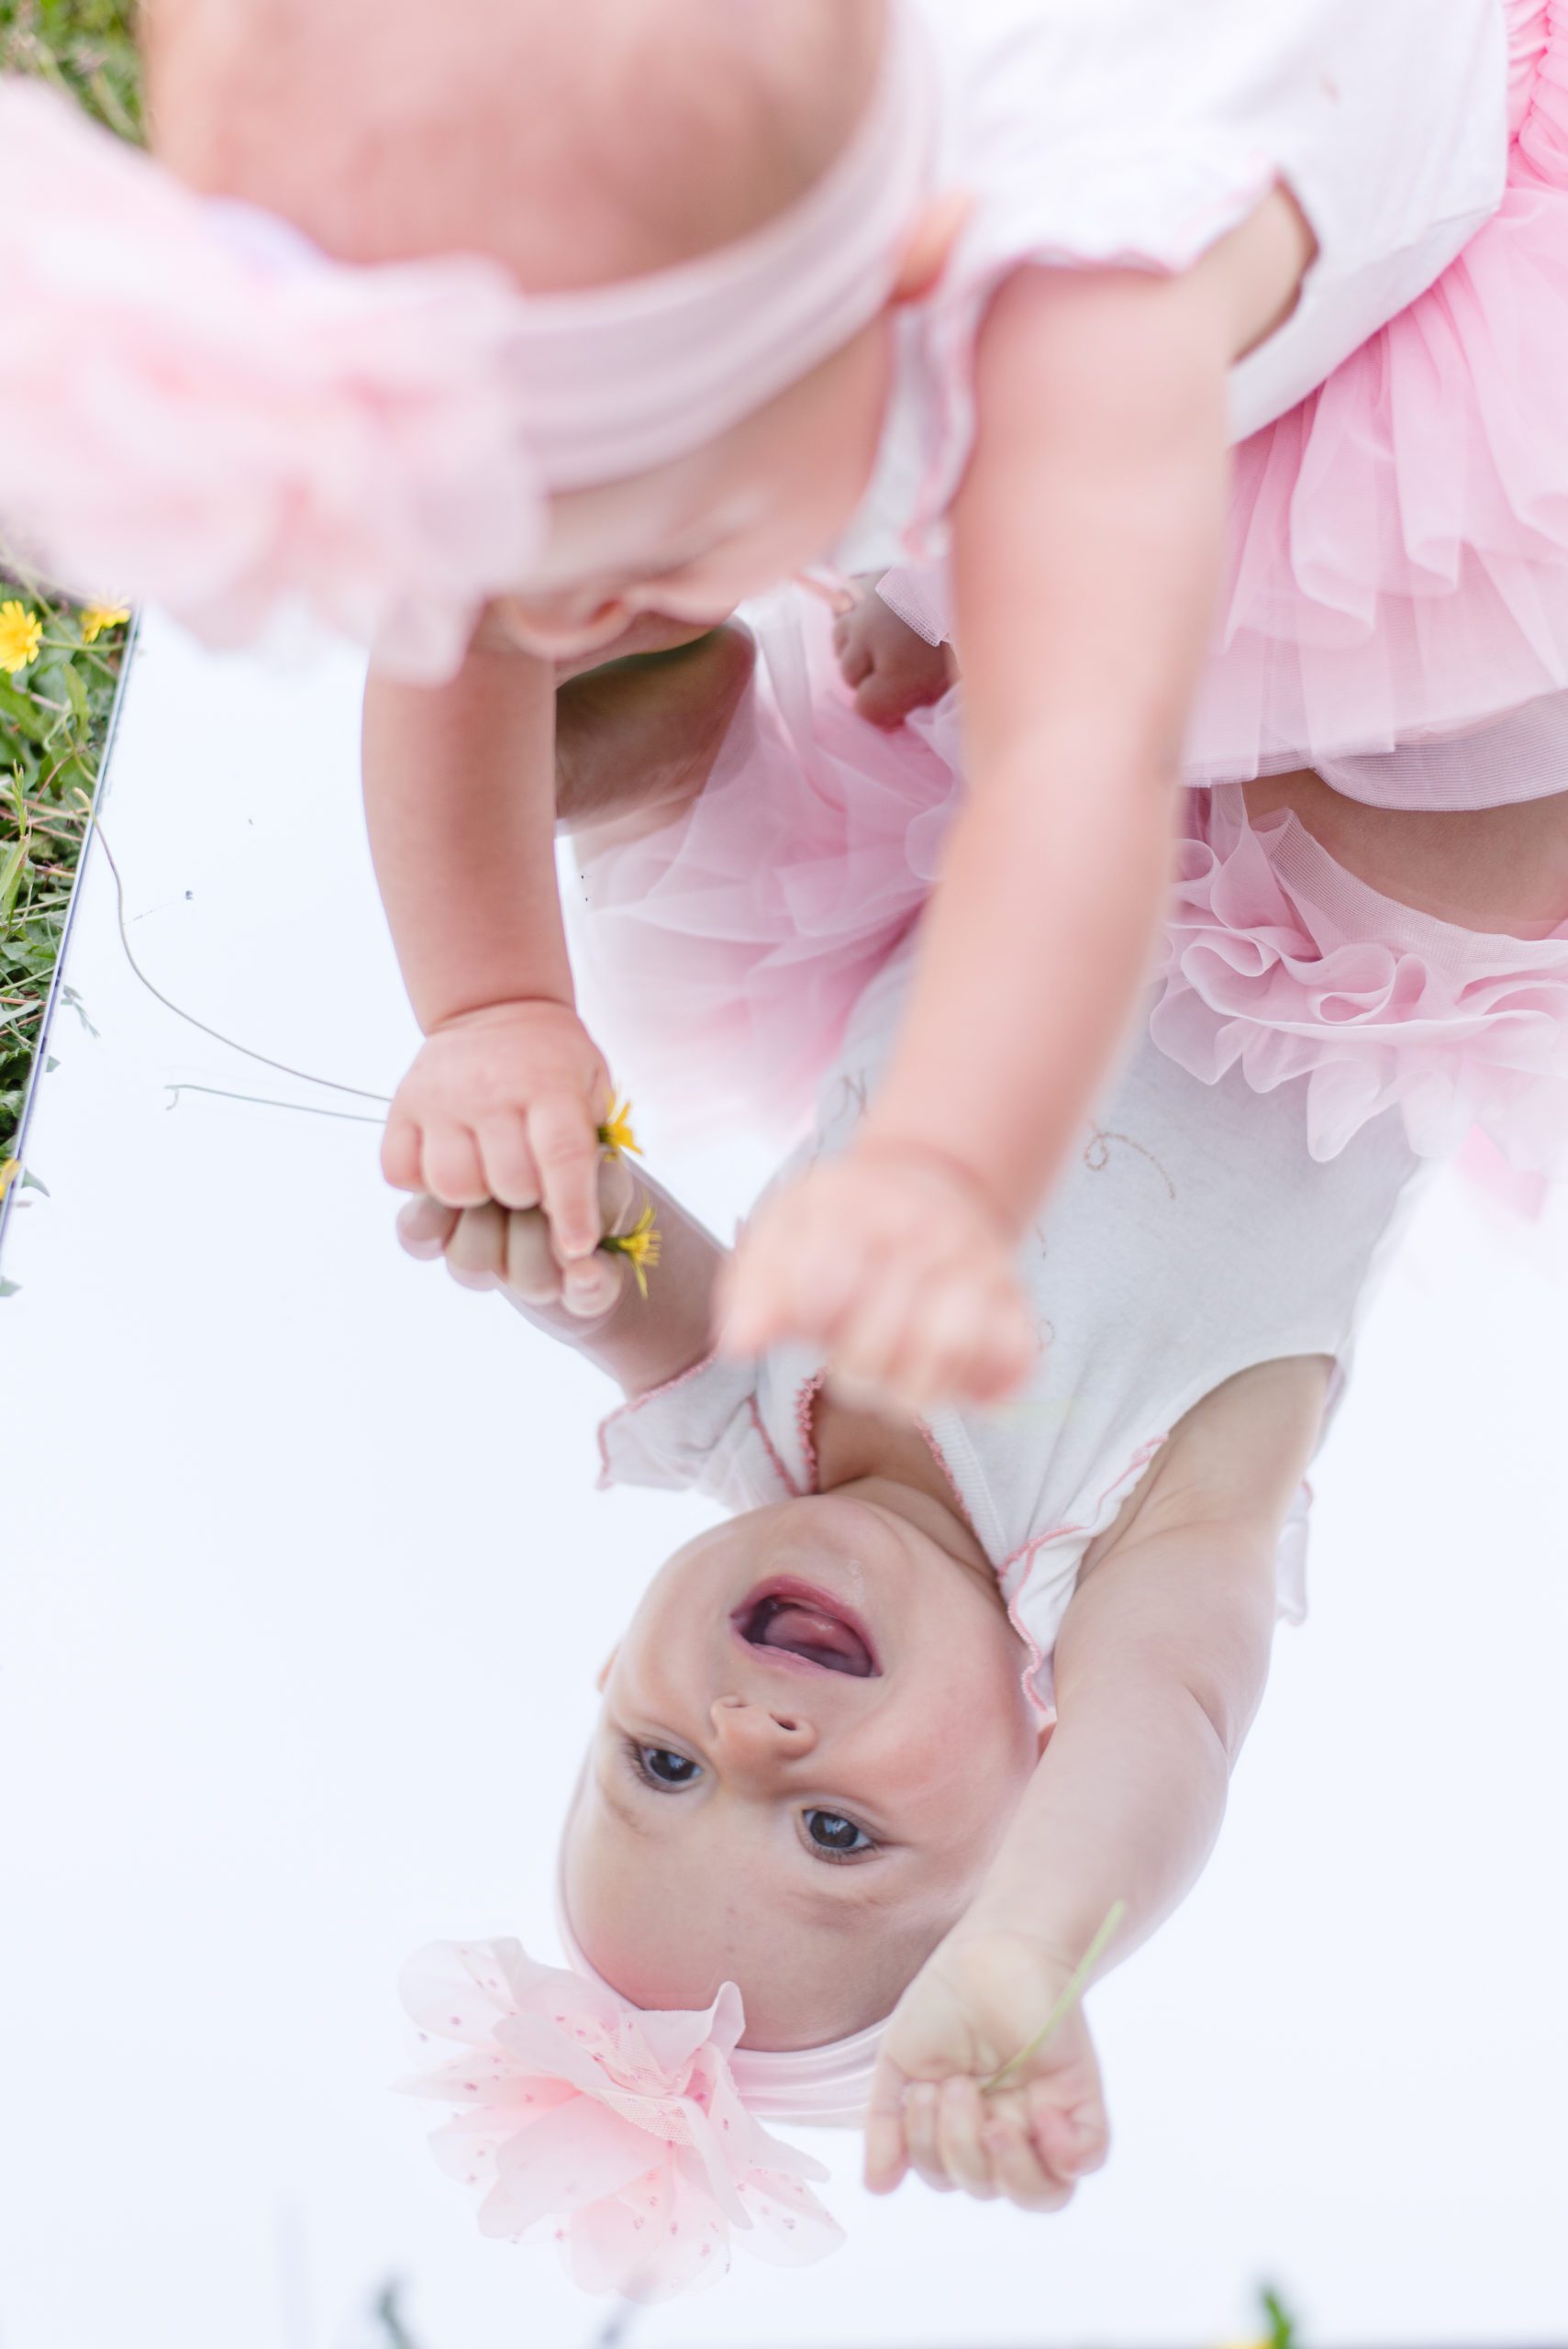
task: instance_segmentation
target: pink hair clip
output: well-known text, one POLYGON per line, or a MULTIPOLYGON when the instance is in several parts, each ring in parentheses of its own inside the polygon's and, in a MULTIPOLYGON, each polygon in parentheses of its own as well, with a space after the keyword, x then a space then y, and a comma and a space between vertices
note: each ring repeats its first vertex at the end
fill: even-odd
POLYGON ((652 2302, 714 2283, 728 2270, 732 2232, 754 2254, 780 2265, 810 2265, 839 2247, 843 2232, 807 2185, 828 2175, 821 2164, 768 2132, 742 2098, 730 2063, 744 2026, 740 1991, 727 1983, 707 2012, 641 2011, 600 1982, 537 1963, 513 1940, 431 1945, 409 1961, 401 1992, 424 2040, 455 2042, 461 2053, 404 2086, 406 2092, 453 2105, 455 2116, 430 2139, 440 2166, 481 2192, 480 2231, 492 2238, 556 2243, 573 2279, 584 2290, 652 2302))

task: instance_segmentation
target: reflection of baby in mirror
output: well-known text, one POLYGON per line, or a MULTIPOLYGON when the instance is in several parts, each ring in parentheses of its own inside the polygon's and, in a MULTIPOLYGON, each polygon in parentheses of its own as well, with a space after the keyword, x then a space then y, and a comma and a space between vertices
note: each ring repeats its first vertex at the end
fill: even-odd
MULTIPOLYGON (((1106 2117, 1084 2019, 1066 2020, 1018 2089, 984 2097, 982 2085, 1029 2042, 1115 1902, 1128 1903, 1116 1956, 1146 1937, 1185 1893, 1215 1841, 1232 1764, 1261 1698, 1275 1613, 1300 1611, 1298 1494, 1368 1272, 1417 1162, 1391 1121, 1322 1166, 1301 1149, 1299 1100, 1202 1085, 1146 1042, 1070 1171, 1019 1265, 1031 1308, 1051 1334, 1019 1397, 996 1413, 869 1414, 823 1381, 820 1359, 785 1348, 746 1365, 706 1357, 707 1305, 726 1252, 624 1159, 605 1168, 606 1213, 624 1231, 652 1197, 663 1245, 645 1298, 612 1253, 562 1275, 538 1214, 416 1204, 403 1214, 404 1241, 474 1285, 495 1285, 619 1379, 629 1399, 602 1432, 608 1477, 704 1490, 733 1512, 662 1566, 606 1668, 599 1720, 562 1846, 564 1920, 587 1967, 641 2009, 701 2009, 731 1980, 744 2001, 747 2049, 832 2052, 839 2118, 869 2102, 867 2177, 886 2189, 906 2169, 1048 2210, 1106 2155, 1106 2117)), ((868 986, 822 1097, 827 1113, 805 1154, 849 1147, 891 1038, 910 961, 904 951, 868 986)))
MULTIPOLYGON (((1305 1470, 1344 1377, 1362 1305, 1420 1169, 1481 1119, 1521 1163, 1540 1163, 1568 1135, 1561 1007, 1568 967, 1568 840, 1561 797, 1467 817, 1387 815, 1302 775, 1188 802, 1155 1007, 1017 1260, 1035 1357, 1018 1396, 995 1408, 958 1408, 895 1283, 881 1286, 869 1352, 923 1408, 873 1411, 800 1343, 740 1361, 709 1353, 713 1301, 728 1252, 622 1154, 601 1165, 601 1215, 611 1243, 655 1219, 662 1248, 643 1292, 615 1247, 563 1261, 539 1212, 417 1202, 403 1213, 404 1242, 586 1351, 627 1394, 602 1433, 606 1477, 706 1492, 730 1513, 661 1567, 606 1668, 599 1717, 562 1846, 562 1924, 577 1974, 617 2017, 696 2016, 733 1983, 744 2021, 726 2074, 754 2117, 865 2122, 867 2177, 884 2190, 905 2175, 1056 2209, 1106 2154, 1106 2121, 1087 2023, 1074 2005, 1014 2079, 989 2085, 1040 2032, 1107 1914, 1125 1902, 1109 1961, 1128 1954, 1184 1897, 1215 1842, 1231 1767, 1262 1694, 1274 1620, 1301 1613, 1305 1470)), ((780 1074, 816 1059, 817 1112, 779 1187, 813 1163, 827 1187, 874 1100, 915 957, 917 898, 845 889, 838 922, 816 924, 778 981, 775 936, 715 919, 684 941, 662 920, 662 882, 729 912, 820 863, 824 796, 854 816, 877 782, 915 893, 958 789, 951 694, 887 737, 858 717, 838 668, 849 634, 799 595, 665 662, 613 669, 563 689, 562 794, 589 887, 583 935, 689 1079, 767 1105, 780 1074), (823 791, 833 760, 852 762, 862 787, 823 791), (653 806, 638 798, 639 742, 653 806)), ((511 1959, 485 1944, 461 1956, 460 2031, 432 1991, 426 2019, 494 2061, 516 2002, 562 1998, 560 1974, 530 1991, 511 1959)), ((526 2116, 493 2087, 458 2145, 489 2144, 493 2232, 523 2231, 502 2146, 526 2116)), ((615 2279, 641 2289, 649 2254, 629 2245, 615 2279)), ((923 1275, 941 1297, 940 1241, 923 1275)), ((461 2061, 442 2089, 463 2104, 461 2061)))

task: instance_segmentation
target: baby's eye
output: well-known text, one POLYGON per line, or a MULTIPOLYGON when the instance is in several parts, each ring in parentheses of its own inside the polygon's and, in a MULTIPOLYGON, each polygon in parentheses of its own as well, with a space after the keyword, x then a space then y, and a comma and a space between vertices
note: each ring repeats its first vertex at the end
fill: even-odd
POLYGON ((645 1778, 662 1787, 684 1787, 694 1782, 701 1774, 700 1765, 684 1754, 654 1745, 639 1745, 635 1749, 638 1766, 645 1778))
POLYGON ((816 1849, 833 1857, 846 1857, 874 1850, 876 1846, 859 1826, 843 1816, 813 1808, 803 1814, 808 1838, 816 1849))

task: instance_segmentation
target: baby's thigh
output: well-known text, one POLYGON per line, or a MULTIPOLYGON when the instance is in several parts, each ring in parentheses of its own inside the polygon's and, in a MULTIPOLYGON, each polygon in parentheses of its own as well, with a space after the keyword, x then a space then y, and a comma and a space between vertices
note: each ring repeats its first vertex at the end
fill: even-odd
POLYGON ((1289 810, 1343 869, 1386 896, 1462 929, 1529 938, 1544 936, 1568 921, 1568 793, 1488 809, 1417 812, 1372 807, 1335 790, 1318 774, 1304 771, 1260 780, 1245 786, 1249 815, 1255 826, 1281 810, 1289 810))

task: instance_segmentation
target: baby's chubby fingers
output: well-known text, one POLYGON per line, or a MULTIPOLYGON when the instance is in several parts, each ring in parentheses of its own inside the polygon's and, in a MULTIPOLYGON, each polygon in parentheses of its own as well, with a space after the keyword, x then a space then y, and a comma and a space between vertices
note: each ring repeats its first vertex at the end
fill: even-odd
POLYGON ((426 1195, 411 1199, 399 1210, 395 1227, 399 1241, 406 1253, 423 1263, 441 1258, 459 1219, 460 1212, 426 1195))
POLYGON ((553 1244, 548 1222, 541 1210, 513 1211, 507 1215, 503 1280, 506 1292, 518 1304, 540 1309, 559 1305, 576 1318, 595 1319, 608 1311, 619 1297, 625 1269, 616 1258, 599 1252, 562 1267, 553 1244))
POLYGON ((476 1138, 490 1197, 505 1208, 525 1210, 538 1207, 541 1198, 539 1178, 529 1142, 527 1120, 519 1111, 483 1120, 476 1130, 476 1138))
POLYGON ((997 1401, 1015 1392, 1034 1369, 1040 1357, 1045 1341, 1029 1312, 1016 1281, 1011 1275, 994 1288, 982 1324, 982 1338, 964 1373, 966 1394, 976 1403, 997 1401))
POLYGON ((878 2065, 868 2102, 864 2150, 864 2184, 873 2195, 888 2195, 897 2188, 910 2169, 904 2111, 905 2080, 895 2066, 884 2057, 878 2065))
POLYGON ((940 2140, 941 2089, 937 2083, 918 2080, 910 2084, 905 2098, 906 2128, 911 2165, 925 2184, 938 2192, 953 2192, 955 2183, 948 2174, 940 2140))
POLYGON ((1103 2099, 1096 2087, 1064 2109, 1048 2079, 1033 2083, 1026 2092, 1030 2136, 1036 2153, 1045 2167, 1069 2188, 1080 2178, 1103 2167, 1109 2152, 1109 2128, 1103 2099))
POLYGON ((888 1372, 904 1343, 911 1306, 908 1283, 890 1275, 891 1267, 868 1268, 863 1291, 844 1315, 832 1352, 831 1371, 846 1390, 864 1390, 874 1394, 885 1404, 903 1399, 890 1393, 888 1372))
POLYGON ((884 1375, 906 1408, 921 1412, 946 1402, 982 1404, 1000 1399, 1018 1386, 1039 1359, 1040 1341, 1010 1270, 990 1278, 965 1266, 919 1286, 909 1316, 905 1344, 889 1357, 884 1375))
MULTIPOLYGON (((515 1211, 507 1218, 505 1286, 519 1303, 541 1308, 558 1303, 577 1318, 595 1319, 610 1310, 619 1297, 627 1273, 623 1259, 602 1250, 563 1264, 546 1215, 540 1210, 515 1211)), ((626 1162, 616 1154, 603 1157, 596 1174, 600 1235, 617 1230, 634 1219, 637 1182, 626 1162)))
POLYGON ((422 1135, 419 1124, 395 1105, 387 1119, 381 1143, 380 1161, 384 1178, 391 1187, 416 1193, 423 1191, 422 1155, 422 1135))
POLYGON ((852 1237, 818 1211, 810 1177, 781 1199, 770 1201, 743 1233, 719 1294, 722 1350, 734 1354, 755 1353, 794 1337, 827 1345, 834 1341, 864 1282, 867 1265, 852 1237))
POLYGON ((475 1134, 469 1129, 445 1119, 425 1126, 421 1152, 421 1181, 425 1192, 450 1206, 462 1208, 481 1206, 490 1197, 475 1134))
POLYGON ((504 1286, 521 1303, 539 1307, 552 1305, 562 1296, 562 1269, 552 1246, 548 1221, 541 1210, 514 1210, 507 1215, 505 1239, 504 1286))
POLYGON ((1062 2210, 1073 2196, 1073 2187, 1054 2176, 1040 2158, 1026 2121, 1017 2098, 1006 2099, 1002 2107, 987 2114, 983 2142, 1001 2194, 1021 2210, 1046 2212, 1062 2210))
POLYGON ((938 2106, 938 2144, 944 2168, 953 2184, 979 2200, 994 2200, 998 2191, 986 2139, 986 2113, 979 2084, 972 2077, 955 2075, 941 2084, 938 2106))
POLYGON ((445 1250, 448 1273, 460 1286, 484 1291, 501 1286, 505 1277, 507 1255, 507 1211, 493 1201, 462 1211, 445 1250))
POLYGON ((597 1246, 602 1232, 597 1189, 597 1172, 602 1155, 597 1119, 586 1099, 556 1093, 538 1101, 528 1116, 528 1140, 538 1172, 539 1186, 558 1251, 564 1262, 586 1256, 597 1246))

